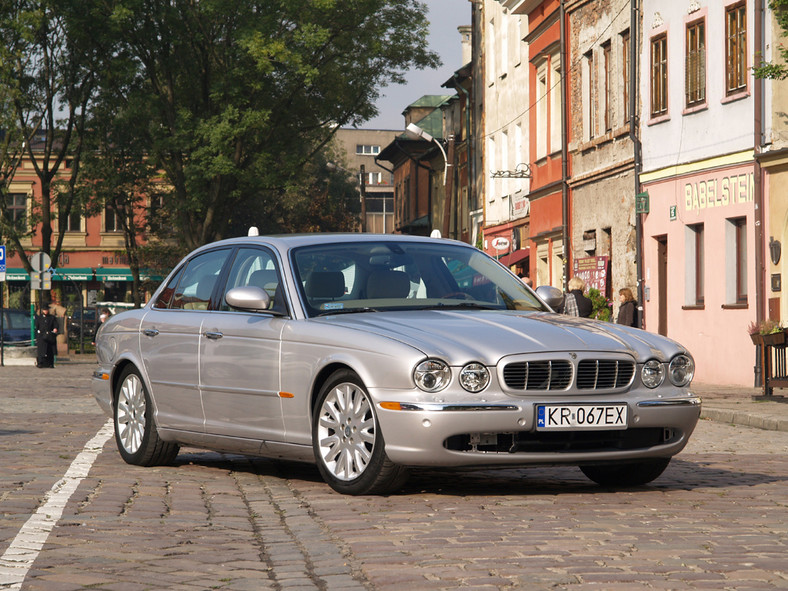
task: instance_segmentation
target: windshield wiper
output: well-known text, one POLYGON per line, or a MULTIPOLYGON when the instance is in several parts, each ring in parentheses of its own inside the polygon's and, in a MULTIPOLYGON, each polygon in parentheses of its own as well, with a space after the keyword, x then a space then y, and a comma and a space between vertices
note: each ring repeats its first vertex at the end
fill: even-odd
POLYGON ((468 309, 491 310, 499 310, 504 309, 498 306, 476 302, 466 302, 460 301, 460 302, 449 304, 442 303, 425 306, 421 306, 414 309, 422 310, 451 309, 468 309))
POLYGON ((335 309, 323 310, 316 314, 315 313, 315 317, 338 314, 362 313, 365 312, 378 312, 379 310, 375 308, 371 307, 357 307, 355 308, 341 308, 335 309))

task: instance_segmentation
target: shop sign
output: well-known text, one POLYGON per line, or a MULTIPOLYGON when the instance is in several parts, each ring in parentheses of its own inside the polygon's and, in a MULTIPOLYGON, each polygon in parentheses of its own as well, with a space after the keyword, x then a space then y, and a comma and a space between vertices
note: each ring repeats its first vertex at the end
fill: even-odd
POLYGON ((581 278, 589 289, 594 288, 600 291, 603 295, 607 295, 607 290, 609 259, 609 256, 597 256, 575 259, 573 262, 573 275, 581 278))
POLYGON ((728 176, 716 177, 712 176, 701 180, 685 183, 684 189, 685 201, 685 207, 687 211, 696 211, 718 207, 724 207, 753 201, 754 195, 754 174, 750 172, 741 174, 733 174, 728 176))
POLYGON ((495 250, 502 251, 508 249, 510 245, 510 240, 504 237, 500 236, 492 239, 492 245, 495 250))

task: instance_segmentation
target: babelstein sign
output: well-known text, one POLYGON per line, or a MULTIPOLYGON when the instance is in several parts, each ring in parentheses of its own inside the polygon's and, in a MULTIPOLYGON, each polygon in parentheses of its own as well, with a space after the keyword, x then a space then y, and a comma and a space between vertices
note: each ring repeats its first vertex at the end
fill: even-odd
POLYGON ((754 176, 753 172, 734 174, 729 176, 713 177, 693 182, 685 183, 684 189, 685 197, 685 207, 688 212, 717 207, 723 207, 740 203, 752 202, 754 194, 754 176))

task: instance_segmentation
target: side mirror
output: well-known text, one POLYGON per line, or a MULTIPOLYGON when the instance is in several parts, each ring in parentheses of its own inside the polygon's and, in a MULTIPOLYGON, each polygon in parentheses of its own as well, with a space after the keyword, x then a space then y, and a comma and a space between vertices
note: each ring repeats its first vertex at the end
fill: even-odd
POLYGON ((547 285, 536 287, 536 294, 551 308, 555 310, 562 306, 564 299, 564 295, 563 291, 555 287, 547 285))
POLYGON ((240 310, 260 312, 269 312, 269 308, 271 300, 267 292, 262 288, 255 286, 241 286, 229 290, 225 295, 225 300, 229 306, 240 310))

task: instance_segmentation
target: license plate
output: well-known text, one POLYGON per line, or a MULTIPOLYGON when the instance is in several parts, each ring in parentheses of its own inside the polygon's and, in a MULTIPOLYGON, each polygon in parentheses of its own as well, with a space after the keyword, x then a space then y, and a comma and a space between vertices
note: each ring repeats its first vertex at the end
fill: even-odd
POLYGON ((627 429, 627 405, 537 405, 537 430, 562 430, 595 429, 622 430, 627 429))

